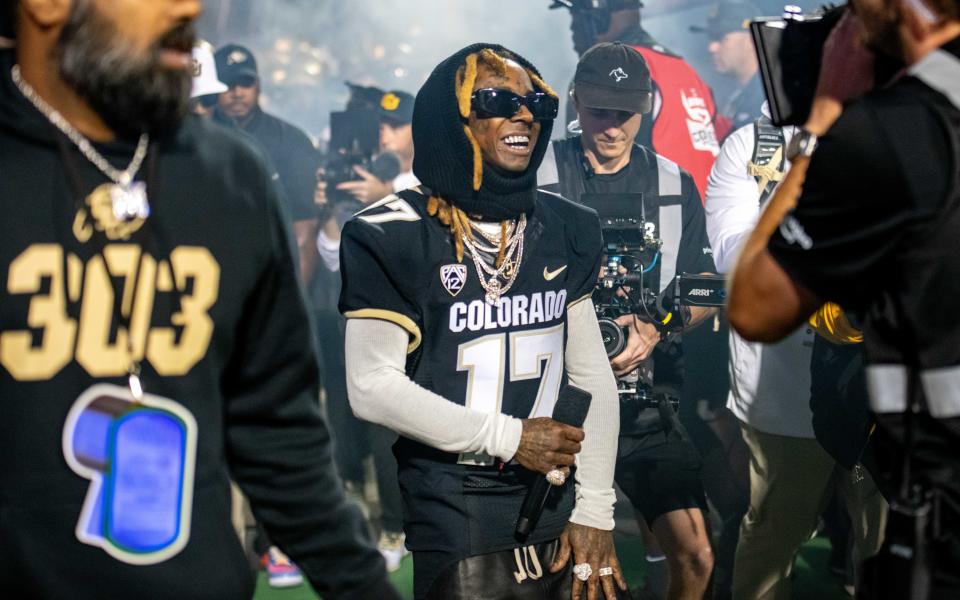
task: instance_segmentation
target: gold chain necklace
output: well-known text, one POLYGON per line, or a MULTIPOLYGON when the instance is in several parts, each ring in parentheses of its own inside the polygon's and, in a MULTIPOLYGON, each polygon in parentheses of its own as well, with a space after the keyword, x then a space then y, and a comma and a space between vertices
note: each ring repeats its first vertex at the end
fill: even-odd
POLYGON ((503 261, 499 267, 491 266, 484 260, 482 254, 492 255, 490 263, 495 265, 495 258, 499 250, 500 237, 486 233, 470 220, 471 229, 480 233, 482 237, 497 246, 493 247, 485 246, 476 242, 465 232, 461 232, 461 239, 464 245, 469 251, 474 263, 481 285, 485 292, 485 302, 491 305, 496 304, 501 296, 511 289, 518 275, 523 255, 524 235, 526 224, 526 216, 522 214, 506 242, 507 247, 503 261))

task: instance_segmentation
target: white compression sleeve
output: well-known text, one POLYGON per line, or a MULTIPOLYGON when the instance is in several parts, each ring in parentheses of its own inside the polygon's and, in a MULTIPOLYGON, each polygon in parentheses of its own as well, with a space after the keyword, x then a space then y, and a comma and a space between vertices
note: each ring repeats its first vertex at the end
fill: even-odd
POLYGON ((522 433, 522 420, 499 413, 484 413, 454 403, 414 383, 405 373, 408 333, 398 325, 382 320, 353 318, 346 322, 346 377, 349 401, 356 417, 385 426, 405 436, 446 452, 459 453, 485 453, 507 462, 515 455, 522 433))
POLYGON ((584 424, 585 439, 578 457, 576 506, 570 520, 578 524, 605 530, 614 529, 614 505, 616 500, 613 485, 619 434, 619 400, 616 383, 602 342, 592 301, 587 299, 570 306, 568 314, 568 342, 565 355, 565 362, 569 383, 592 394, 591 406, 584 424))

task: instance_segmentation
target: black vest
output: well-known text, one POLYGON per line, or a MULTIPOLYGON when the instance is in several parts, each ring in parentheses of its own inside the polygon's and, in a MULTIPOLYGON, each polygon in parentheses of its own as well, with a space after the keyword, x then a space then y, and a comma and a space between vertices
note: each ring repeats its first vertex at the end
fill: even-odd
POLYGON ((909 87, 914 96, 938 114, 950 136, 950 161, 951 183, 947 197, 935 216, 911 227, 897 255, 891 259, 889 270, 891 281, 885 285, 881 297, 871 303, 864 331, 869 365, 867 369, 872 408, 879 413, 900 413, 907 408, 907 381, 911 369, 918 374, 926 406, 932 416, 939 418, 960 417, 960 317, 957 310, 957 299, 960 295, 960 59, 947 51, 937 50, 909 69, 911 77, 901 83, 909 87))

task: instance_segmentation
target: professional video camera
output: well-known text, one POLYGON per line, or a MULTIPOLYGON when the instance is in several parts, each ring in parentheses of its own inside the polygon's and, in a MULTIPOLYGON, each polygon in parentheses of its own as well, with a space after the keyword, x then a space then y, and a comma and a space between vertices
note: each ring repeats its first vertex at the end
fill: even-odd
MULTIPOLYGON (((656 326, 662 335, 669 337, 689 322, 690 306, 714 307, 723 305, 726 295, 723 278, 716 275, 679 274, 661 291, 650 288, 646 278, 661 259, 662 242, 647 222, 641 194, 584 194, 583 201, 599 213, 607 263, 592 294, 604 346, 609 358, 619 355, 626 346, 628 330, 615 322, 618 317, 632 314, 656 326)), ((632 402, 644 407, 677 406, 678 399, 654 393, 651 385, 652 377, 636 373, 617 379, 621 402, 632 402)))
MULTIPOLYGON (((778 126, 803 125, 809 116, 819 76, 825 40, 847 10, 847 5, 838 6, 828 5, 810 14, 803 14, 797 6, 786 6, 783 17, 765 17, 753 21, 750 27, 759 62, 760 73, 774 124, 778 126)), ((888 81, 904 67, 897 59, 881 52, 876 54, 874 79, 879 84, 888 81)))
POLYGON ((324 179, 327 184, 327 196, 330 204, 355 204, 358 211, 363 205, 349 194, 336 189, 338 184, 348 181, 355 181, 361 179, 353 168, 359 166, 383 181, 393 180, 399 173, 400 165, 396 157, 390 153, 379 154, 379 119, 377 108, 385 92, 375 87, 365 87, 346 82, 351 94, 344 111, 333 112, 330 116, 331 134, 328 156, 324 169, 324 179))
POLYGON ((786 6, 783 17, 766 17, 753 21, 750 27, 759 62, 760 71, 774 124, 780 126, 804 124, 809 115, 819 75, 824 44, 830 32, 840 20, 847 7, 827 7, 805 16, 797 6, 786 6))
POLYGON ((647 222, 641 194, 613 194, 595 195, 589 194, 584 197, 585 203, 596 209, 600 218, 607 263, 592 296, 608 358, 618 355, 626 346, 626 329, 616 323, 617 317, 632 314, 654 325, 665 335, 682 328, 689 320, 689 306, 715 307, 723 305, 726 295, 723 278, 715 275, 680 274, 661 291, 650 289, 645 281, 647 273, 653 270, 660 259, 662 243, 647 222))

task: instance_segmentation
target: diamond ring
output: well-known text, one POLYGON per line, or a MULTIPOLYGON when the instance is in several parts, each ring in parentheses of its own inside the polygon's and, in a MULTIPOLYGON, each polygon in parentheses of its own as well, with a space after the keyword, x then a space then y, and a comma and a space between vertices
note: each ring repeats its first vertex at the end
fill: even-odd
POLYGON ((554 469, 550 471, 545 475, 548 482, 552 485, 556 486, 560 486, 564 484, 566 476, 562 470, 558 469, 554 469))
POLYGON ((601 577, 607 576, 611 576, 613 573, 613 569, 610 567, 601 567, 598 571, 598 575, 601 577))
POLYGON ((581 563, 573 566, 573 572, 576 577, 581 581, 587 581, 593 573, 592 568, 589 563, 581 563))

